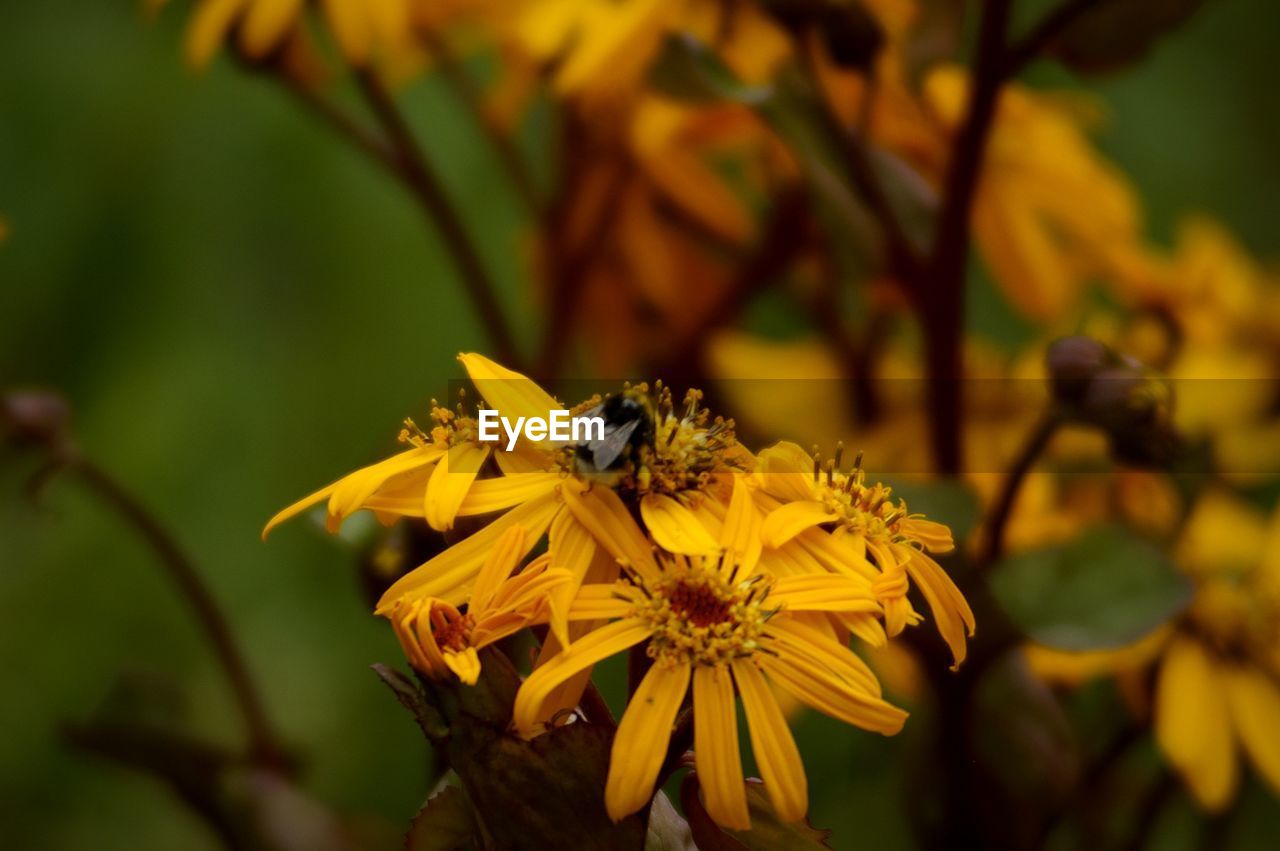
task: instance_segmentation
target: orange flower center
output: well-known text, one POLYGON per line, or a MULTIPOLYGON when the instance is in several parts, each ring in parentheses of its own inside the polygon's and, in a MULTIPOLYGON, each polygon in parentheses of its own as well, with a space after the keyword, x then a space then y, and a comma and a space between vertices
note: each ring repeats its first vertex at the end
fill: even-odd
POLYGON ((737 658, 750 655, 759 649, 764 626, 772 612, 763 605, 772 584, 760 575, 735 584, 721 575, 720 560, 676 556, 664 562, 664 579, 645 585, 646 597, 635 604, 634 615, 649 623, 652 633, 647 653, 660 664, 688 663, 708 665, 722 664, 737 658))

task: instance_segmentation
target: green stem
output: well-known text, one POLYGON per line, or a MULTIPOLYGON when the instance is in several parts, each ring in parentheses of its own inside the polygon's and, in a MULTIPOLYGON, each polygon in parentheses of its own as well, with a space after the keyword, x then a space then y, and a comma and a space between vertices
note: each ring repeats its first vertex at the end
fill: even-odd
POLYGON ((507 365, 518 370, 522 369, 516 345, 498 298, 496 288, 469 233, 458 216, 439 179, 421 150, 411 129, 391 95, 373 72, 363 71, 355 75, 358 85, 365 99, 387 136, 398 163, 396 171, 440 233, 445 250, 450 254, 465 284, 465 289, 495 348, 495 355, 507 365))
POLYGON ((228 622, 215 598, 203 581, 193 563, 166 528, 131 494, 110 475, 78 451, 64 448, 62 456, 68 469, 76 474, 89 490, 120 515, 150 547, 187 603, 209 641, 226 676, 249 736, 251 757, 259 764, 285 770, 291 763, 286 750, 278 741, 266 713, 264 703, 228 622))
POLYGON ((1000 491, 987 524, 986 550, 982 565, 989 568, 1003 555, 1005 532, 1012 510, 1025 479, 1034 466, 1036 460, 1041 456, 1062 423, 1061 417, 1051 411, 1042 416, 1026 439, 1000 491))

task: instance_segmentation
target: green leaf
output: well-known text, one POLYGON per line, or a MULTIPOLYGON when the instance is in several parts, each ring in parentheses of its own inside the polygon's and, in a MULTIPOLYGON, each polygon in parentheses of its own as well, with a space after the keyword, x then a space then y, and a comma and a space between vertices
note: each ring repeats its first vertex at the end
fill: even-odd
POLYGON ((431 703, 418 685, 409 677, 381 663, 375 663, 371 667, 375 673, 392 691, 400 703, 413 714, 420 728, 428 739, 434 742, 442 740, 449 733, 441 715, 431 703))
POLYGON ((476 828, 471 806, 462 790, 454 786, 447 786, 427 800, 412 822, 405 839, 405 851, 459 851, 473 846, 476 828))
POLYGON ((1183 610, 1191 597, 1191 586, 1162 551, 1120 526, 1104 526, 1090 531, 1066 544, 1009 557, 996 566, 991 577, 992 591, 1012 622, 1034 641, 1061 650, 1082 651, 1120 648, 1141 638, 1183 610))
POLYGON ((983 673, 973 694, 968 723, 968 737, 984 787, 998 789, 998 799, 1009 804, 1012 811, 1001 813, 1001 829, 1012 847, 1035 847, 1037 832, 1047 818, 1067 801, 1080 776, 1080 757, 1072 727, 1060 704, 1049 688, 1029 671, 1024 654, 1011 651, 991 664, 983 673))
POLYGON ((696 844, 699 851, 796 851, 832 848, 826 843, 831 831, 815 828, 805 819, 795 822, 784 822, 778 817, 762 781, 751 777, 745 780, 751 828, 744 832, 718 827, 711 818, 701 800, 700 785, 696 772, 690 771, 681 785, 681 802, 696 844))
POLYGON ((718 102, 725 101, 757 106, 773 94, 768 87, 748 85, 737 79, 731 70, 705 45, 690 35, 680 34, 666 39, 652 67, 649 82, 658 91, 678 100, 694 102, 718 102))
POLYGON ((1157 41, 1180 26, 1198 10, 1205 0, 1103 0, 1076 18, 1051 45, 1050 53, 1073 70, 1083 73, 1104 73, 1119 70, 1145 57, 1157 41))

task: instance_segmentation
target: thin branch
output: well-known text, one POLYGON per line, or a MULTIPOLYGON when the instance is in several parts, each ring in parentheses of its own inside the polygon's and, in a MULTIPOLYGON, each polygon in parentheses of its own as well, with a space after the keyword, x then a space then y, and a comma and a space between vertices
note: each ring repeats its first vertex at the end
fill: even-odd
POLYGON ((988 136, 995 115, 1001 83, 1006 34, 1010 18, 1011 0, 988 0, 983 4, 972 84, 964 123, 959 130, 945 182, 934 247, 926 276, 917 284, 915 298, 924 324, 932 443, 935 466, 942 475, 958 475, 962 464, 963 396, 961 382, 966 270, 970 238, 968 226, 988 136))
MULTIPOLYGON (((819 115, 827 134, 835 143, 844 165, 857 190, 880 225, 884 235, 889 273, 901 281, 913 281, 919 277, 921 261, 881 184, 871 160, 865 135, 843 125, 822 86, 812 55, 807 52, 804 67, 806 79, 820 103, 819 115)), ((864 101, 864 112, 859 118, 859 124, 865 128, 871 95, 870 91, 864 101)))
POLYGON ((487 136, 518 194, 530 212, 536 216, 540 213, 542 205, 535 183, 522 155, 514 141, 504 130, 485 107, 482 93, 477 88, 446 40, 427 29, 423 33, 424 42, 437 59, 439 69, 446 82, 451 86, 487 136))
POLYGON ((438 178, 423 154, 412 131, 391 95, 373 72, 362 71, 355 76, 361 92, 387 136, 399 164, 397 171, 440 233, 444 247, 451 255, 479 317, 491 339, 497 356, 509 366, 521 370, 517 347, 498 298, 497 291, 472 240, 438 178))
POLYGON ((1003 555, 1005 530, 1018 494, 1027 476, 1060 426, 1062 420, 1052 412, 1047 412, 1040 419, 1027 438, 1003 484, 988 521, 985 546, 985 555, 982 561, 983 567, 989 568, 1003 555))
POLYGON ((187 603, 209 641, 226 676, 249 735, 251 757, 259 764, 280 769, 286 769, 291 761, 285 748, 279 743, 266 714, 264 703, 228 622, 213 594, 204 583, 193 563, 166 528, 127 490, 95 463, 73 448, 65 447, 60 453, 69 471, 74 472, 90 490, 124 519, 151 548, 187 603))
POLYGON ((277 74, 276 78, 310 114, 374 162, 398 178, 403 178, 403 165, 392 148, 368 130, 305 82, 286 74, 277 74))
POLYGON ((1048 13, 1021 38, 1008 49, 1001 70, 1002 76, 1006 79, 1014 77, 1029 64, 1044 53, 1063 32, 1084 14, 1108 0, 1067 0, 1048 13))

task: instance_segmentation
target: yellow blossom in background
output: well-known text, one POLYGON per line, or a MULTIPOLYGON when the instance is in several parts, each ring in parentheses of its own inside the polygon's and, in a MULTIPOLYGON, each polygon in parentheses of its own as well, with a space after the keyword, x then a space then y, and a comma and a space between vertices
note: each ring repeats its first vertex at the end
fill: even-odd
POLYGON ((197 69, 207 65, 222 44, 234 38, 236 47, 250 60, 260 60, 279 50, 295 37, 304 36, 308 8, 317 8, 327 29, 346 61, 355 66, 367 65, 378 49, 403 50, 411 43, 410 0, 242 0, 198 0, 188 25, 185 50, 188 61, 197 69))
POLYGON ((567 571, 549 568, 549 556, 542 556, 516 575, 512 575, 524 551, 525 531, 519 526, 513 526, 506 531, 489 554, 477 578, 465 612, 442 600, 428 598, 399 602, 388 617, 410 663, 429 678, 440 679, 452 674, 465 684, 473 685, 479 677, 481 666, 478 650, 529 626, 547 622, 550 616, 552 599, 571 578, 567 571))
POLYGON ((1234 798, 1239 782, 1241 752, 1275 794, 1280 795, 1280 510, 1268 522, 1252 507, 1222 491, 1210 491, 1198 501, 1177 544, 1176 555, 1180 567, 1192 578, 1195 591, 1189 610, 1180 619, 1125 648, 1073 654, 1039 647, 1027 648, 1028 660, 1039 675, 1052 681, 1075 684, 1106 675, 1116 676, 1130 693, 1150 680, 1139 675, 1155 665, 1157 674, 1152 710, 1157 745, 1203 809, 1221 812, 1234 798))
POLYGON ((519 36, 530 54, 545 61, 557 61, 551 84, 559 93, 596 101, 631 93, 641 83, 665 36, 679 32, 687 33, 720 49, 723 58, 740 76, 753 81, 763 80, 790 48, 786 38, 756 5, 748 3, 723 4, 712 0, 536 0, 527 6, 519 23, 519 36))
MULTIPOLYGON (((1129 181, 1093 149, 1083 131, 1080 112, 1065 101, 1012 84, 1002 92, 974 203, 972 232, 987 265, 1011 302, 1029 317, 1049 321, 1074 306, 1085 285, 1112 270, 1139 240, 1140 212, 1129 181)), ((949 138, 957 131, 967 97, 968 79, 964 70, 947 66, 932 71, 925 82, 924 92, 929 111, 949 138)))
POLYGON ((1180 563, 1191 573, 1197 588, 1191 607, 1165 651, 1159 669, 1155 708, 1156 739, 1163 753, 1187 784, 1199 804, 1208 810, 1221 810, 1233 799, 1239 778, 1239 755, 1241 751, 1274 794, 1280 795, 1280 510, 1274 513, 1269 524, 1256 510, 1232 498, 1212 492, 1201 500, 1188 522, 1178 552, 1180 563))

